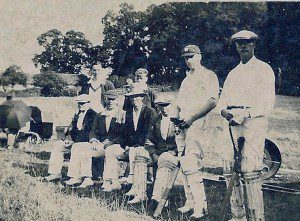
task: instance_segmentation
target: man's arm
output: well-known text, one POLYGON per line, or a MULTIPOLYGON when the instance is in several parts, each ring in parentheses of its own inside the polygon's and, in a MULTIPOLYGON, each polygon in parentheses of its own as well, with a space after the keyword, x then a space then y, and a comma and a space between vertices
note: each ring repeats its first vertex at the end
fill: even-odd
POLYGON ((192 125, 192 123, 200 118, 204 117, 207 114, 213 109, 217 106, 217 100, 213 97, 209 99, 206 104, 199 109, 198 113, 194 115, 187 119, 183 119, 183 121, 180 125, 180 127, 185 128, 186 128, 192 125))

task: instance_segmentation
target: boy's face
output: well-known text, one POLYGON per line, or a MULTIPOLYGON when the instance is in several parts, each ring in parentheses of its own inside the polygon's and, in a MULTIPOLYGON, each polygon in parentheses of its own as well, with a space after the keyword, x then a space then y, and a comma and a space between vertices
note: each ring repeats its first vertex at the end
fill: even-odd
POLYGON ((79 111, 85 111, 89 109, 89 103, 87 102, 78 102, 78 107, 79 111))
POLYGON ((202 56, 199 54, 194 54, 196 55, 186 56, 184 58, 186 63, 189 68, 190 69, 194 70, 200 63, 202 56))
POLYGON ((147 75, 145 74, 137 74, 135 77, 135 82, 144 83, 146 83, 148 79, 147 75))
POLYGON ((117 99, 107 98, 106 99, 107 109, 111 110, 114 109, 117 105, 117 99))
POLYGON ((140 109, 142 107, 143 103, 143 97, 141 96, 133 96, 129 99, 131 99, 132 105, 136 108, 140 109))

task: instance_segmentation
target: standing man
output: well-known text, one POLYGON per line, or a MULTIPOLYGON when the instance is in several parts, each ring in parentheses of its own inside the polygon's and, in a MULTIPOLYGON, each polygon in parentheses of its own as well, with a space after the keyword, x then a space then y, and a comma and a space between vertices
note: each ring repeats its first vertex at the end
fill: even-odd
POLYGON ((89 136, 95 116, 96 116, 96 112, 89 108, 90 101, 88 95, 82 94, 76 98, 78 106, 78 112, 74 116, 70 125, 67 130, 65 140, 60 140, 56 142, 51 152, 51 156, 50 156, 48 172, 50 175, 44 178, 47 181, 52 181, 57 180, 61 178, 61 170, 63 165, 64 157, 64 153, 70 153, 72 146, 76 144, 76 143, 85 142, 89 141, 89 136))
POLYGON ((104 110, 105 104, 105 97, 104 95, 106 91, 115 89, 113 83, 108 80, 107 79, 109 75, 110 75, 112 70, 107 68, 107 69, 102 68, 101 64, 97 64, 93 66, 91 70, 88 74, 89 80, 86 84, 83 85, 81 89, 80 94, 88 94, 90 98, 90 107, 98 113, 99 113, 104 110))
MULTIPOLYGON (((233 214, 233 220, 246 220, 245 214, 249 220, 253 221, 264 220, 264 209, 263 196, 261 188, 261 174, 264 151, 264 145, 267 129, 267 117, 273 108, 275 99, 275 78, 272 68, 266 63, 259 60, 254 56, 255 42, 258 37, 255 33, 246 30, 242 30, 231 37, 232 42, 236 43, 236 48, 239 54, 241 61, 227 76, 220 99, 219 108, 221 115, 230 122, 233 138, 236 146, 240 145, 242 157, 241 158, 241 173, 245 181, 244 192, 239 180, 235 181, 231 199, 231 210, 233 214), (245 205, 244 200, 243 191, 246 196, 245 205)), ((229 165, 225 165, 224 172, 228 183, 231 176, 231 169, 229 165)))
POLYGON ((185 213, 193 209, 194 211, 192 217, 197 218, 203 217, 207 211, 207 205, 203 181, 203 177, 200 170, 202 166, 203 150, 207 146, 210 135, 210 131, 207 127, 207 114, 216 106, 218 97, 219 87, 218 79, 215 74, 204 67, 200 64, 202 57, 199 47, 195 45, 188 45, 183 50, 182 54, 189 69, 190 69, 186 77, 181 84, 177 100, 177 106, 178 116, 182 123, 178 126, 183 129, 181 135, 183 143, 185 147, 185 155, 180 158, 181 166, 187 182, 191 194, 192 200, 187 198, 187 202, 193 202, 192 205, 184 207, 180 211, 185 213))
MULTIPOLYGON (((147 69, 141 68, 139 68, 135 73, 135 81, 132 85, 131 83, 131 90, 136 84, 140 88, 145 92, 145 95, 143 99, 143 103, 147 106, 151 107, 155 109, 156 109, 154 102, 157 97, 156 92, 148 86, 147 82, 148 80, 148 73, 147 69)), ((131 104, 128 97, 125 97, 123 109, 126 111, 130 109, 131 109, 131 104)))

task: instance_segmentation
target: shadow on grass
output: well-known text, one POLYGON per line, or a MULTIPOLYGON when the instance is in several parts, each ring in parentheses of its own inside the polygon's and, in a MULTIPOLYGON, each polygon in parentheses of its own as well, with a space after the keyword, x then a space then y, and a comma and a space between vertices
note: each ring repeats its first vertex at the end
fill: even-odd
MULTIPOLYGON (((96 198, 103 202, 102 205, 112 211, 122 209, 135 212, 139 214, 145 214, 149 205, 149 202, 130 205, 127 203, 130 198, 124 195, 129 190, 130 186, 123 186, 122 190, 109 193, 101 192, 101 185, 96 184, 92 187, 82 188, 78 188, 62 187, 61 192, 68 194, 75 193, 80 197, 96 198)), ((264 195, 265 213, 266 221, 300 221, 300 196, 289 194, 265 190, 264 195)), ((221 220, 219 219, 222 204, 226 189, 225 182, 221 182, 206 180, 204 182, 206 191, 209 214, 201 220, 221 220)), ((159 218, 163 220, 190 220, 189 217, 191 213, 184 215, 176 211, 176 209, 184 205, 185 200, 183 186, 176 186, 170 191, 169 205, 163 210, 162 214, 159 218)), ((13 166, 26 169, 28 174, 34 177, 43 177, 47 175, 48 165, 35 163, 30 165, 14 164, 13 166)), ((300 188, 300 183, 289 183, 283 184, 281 186, 298 189, 300 188)), ((66 178, 67 168, 64 167, 62 172, 63 176, 63 182, 66 178)), ((148 186, 147 192, 150 198, 152 191, 152 187, 148 186)), ((230 210, 228 206, 226 220, 230 219, 230 210)))

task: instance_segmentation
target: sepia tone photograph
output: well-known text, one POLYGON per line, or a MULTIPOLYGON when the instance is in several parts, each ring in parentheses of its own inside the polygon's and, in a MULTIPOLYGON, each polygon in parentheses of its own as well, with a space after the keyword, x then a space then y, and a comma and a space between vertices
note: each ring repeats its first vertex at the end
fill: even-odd
POLYGON ((79 221, 138 221, 142 220, 191 221, 195 220, 222 221, 300 221, 300 113, 299 34, 300 2, 251 1, 119 0, 106 1, 102 0, 0 0, 0 221, 79 221))

